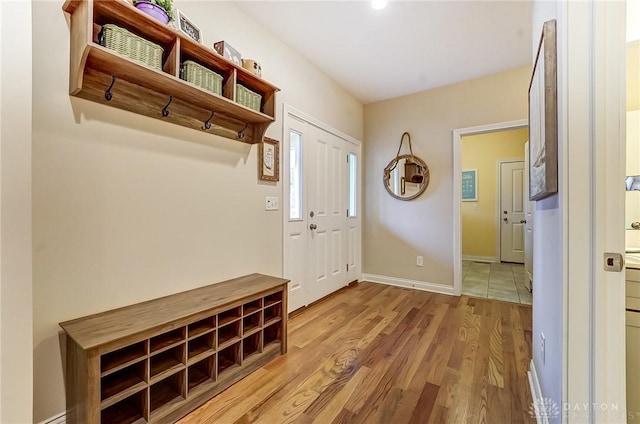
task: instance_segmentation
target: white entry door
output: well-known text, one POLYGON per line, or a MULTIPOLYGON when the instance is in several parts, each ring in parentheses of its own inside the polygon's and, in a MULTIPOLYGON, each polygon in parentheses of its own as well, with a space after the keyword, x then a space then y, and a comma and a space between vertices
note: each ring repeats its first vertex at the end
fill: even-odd
POLYGON ((283 146, 283 181, 288 182, 284 187, 284 203, 289 205, 284 212, 284 229, 283 276, 291 280, 289 284, 289 311, 296 310, 328 295, 358 278, 360 270, 360 247, 361 243, 359 209, 360 182, 358 164, 360 147, 358 143, 318 124, 310 122, 291 113, 285 113, 285 134, 283 146))
POLYGON ((500 260, 506 262, 523 263, 525 246, 524 237, 525 212, 524 207, 524 161, 515 161, 513 162, 504 162, 500 164, 500 238, 501 242, 500 255, 500 260))
POLYGON ((310 126, 308 147, 310 155, 307 179, 309 183, 308 207, 309 225, 308 245, 309 265, 309 295, 311 303, 346 285, 346 240, 347 209, 345 204, 347 184, 345 142, 329 132, 310 126))

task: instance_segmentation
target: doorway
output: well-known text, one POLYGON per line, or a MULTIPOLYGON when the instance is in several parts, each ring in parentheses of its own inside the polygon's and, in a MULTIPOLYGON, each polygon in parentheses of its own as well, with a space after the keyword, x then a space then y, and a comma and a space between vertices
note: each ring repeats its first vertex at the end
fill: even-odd
POLYGON ((525 246, 523 226, 524 216, 524 144, 528 138, 527 120, 522 120, 455 130, 453 136, 454 158, 454 292, 520 303, 531 304, 531 294, 527 288, 523 263, 525 246), (475 176, 475 195, 469 193, 468 174, 469 169, 475 176), (463 188, 463 172, 465 176, 465 185, 463 188))
POLYGON ((283 214, 283 264, 284 276, 289 279, 289 312, 319 300, 358 279, 360 272, 361 241, 360 190, 361 184, 359 164, 360 154, 360 142, 286 105, 283 132, 283 191, 284 204, 288 205, 283 214))

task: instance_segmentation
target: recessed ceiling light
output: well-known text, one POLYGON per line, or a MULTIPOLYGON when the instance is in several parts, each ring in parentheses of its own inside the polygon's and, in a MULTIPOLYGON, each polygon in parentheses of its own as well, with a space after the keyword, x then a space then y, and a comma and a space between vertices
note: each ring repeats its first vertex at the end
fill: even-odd
POLYGON ((371 7, 376 10, 381 10, 385 8, 387 5, 387 0, 372 0, 371 7))

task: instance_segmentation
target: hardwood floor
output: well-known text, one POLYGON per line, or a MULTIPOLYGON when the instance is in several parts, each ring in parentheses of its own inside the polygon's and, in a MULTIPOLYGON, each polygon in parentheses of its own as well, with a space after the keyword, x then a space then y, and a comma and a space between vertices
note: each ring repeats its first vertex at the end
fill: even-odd
POLYGON ((292 423, 511 423, 534 422, 528 413, 531 402, 527 377, 531 352, 531 307, 487 299, 456 297, 369 283, 360 283, 312 306, 289 320, 289 353, 242 380, 181 420, 180 424, 209 423, 262 423, 269 424, 292 423))

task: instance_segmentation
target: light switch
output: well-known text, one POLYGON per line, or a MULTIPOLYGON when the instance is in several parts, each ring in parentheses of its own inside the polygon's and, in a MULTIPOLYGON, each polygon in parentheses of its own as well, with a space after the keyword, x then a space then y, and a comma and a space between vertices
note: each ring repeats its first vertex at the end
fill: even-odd
POLYGON ((265 208, 265 210, 269 211, 274 210, 278 210, 279 208, 279 198, 277 197, 266 197, 265 208))

